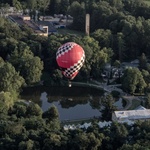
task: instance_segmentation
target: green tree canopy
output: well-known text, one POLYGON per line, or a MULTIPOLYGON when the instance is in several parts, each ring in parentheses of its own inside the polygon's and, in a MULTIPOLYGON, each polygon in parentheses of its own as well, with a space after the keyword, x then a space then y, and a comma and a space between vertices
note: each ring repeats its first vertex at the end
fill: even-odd
POLYGON ((14 98, 11 94, 10 92, 2 92, 4 91, 0 92, 0 113, 3 112, 7 112, 9 108, 13 106, 14 102, 14 98))
POLYGON ((10 55, 9 61, 15 66, 16 70, 20 72, 20 75, 24 78, 26 83, 30 85, 31 84, 33 84, 39 82, 41 78, 43 67, 43 63, 39 57, 37 55, 35 58, 29 47, 24 42, 20 42, 17 47, 15 51, 10 55))
POLYGON ((11 92, 16 91, 14 92, 19 92, 20 88, 23 86, 24 82, 24 80, 15 69, 10 63, 6 62, 5 64, 0 67, 0 91, 11 92))
POLYGON ((135 91, 136 93, 136 91, 141 93, 142 92, 143 92, 147 85, 144 80, 143 77, 142 73, 141 72, 138 68, 130 68, 126 69, 124 74, 123 76, 122 85, 124 90, 129 92, 133 94, 135 91))

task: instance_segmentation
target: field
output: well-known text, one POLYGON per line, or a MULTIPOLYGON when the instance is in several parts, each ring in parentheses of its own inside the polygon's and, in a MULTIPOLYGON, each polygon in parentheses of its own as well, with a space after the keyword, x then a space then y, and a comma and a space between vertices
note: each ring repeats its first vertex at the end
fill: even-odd
POLYGON ((144 2, 150 6, 150 0, 144 0, 144 2))
POLYGON ((72 30, 65 28, 61 29, 58 29, 58 33, 61 34, 68 34, 76 36, 85 36, 85 33, 84 32, 80 32, 78 31, 72 30))

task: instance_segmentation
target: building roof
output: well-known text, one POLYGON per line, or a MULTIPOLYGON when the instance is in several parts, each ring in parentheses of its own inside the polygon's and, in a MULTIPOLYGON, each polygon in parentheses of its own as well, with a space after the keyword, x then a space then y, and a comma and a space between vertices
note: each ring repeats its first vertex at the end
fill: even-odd
POLYGON ((48 26, 48 32, 57 32, 56 28, 55 28, 51 22, 45 21, 37 21, 35 22, 39 25, 43 25, 48 26))
POLYGON ((140 109, 136 110, 132 110, 120 111, 116 111, 114 112, 118 120, 119 119, 127 119, 131 120, 140 119, 148 119, 149 118, 150 120, 150 109, 140 109))
POLYGON ((39 26, 37 25, 39 24, 37 24, 31 20, 24 20, 23 21, 22 16, 14 15, 9 15, 9 19, 10 19, 14 22, 18 24, 19 26, 26 25, 32 29, 34 29, 32 30, 36 33, 40 33, 38 34, 42 33, 46 33, 44 31, 40 30, 39 26))
POLYGON ((140 105, 140 107, 139 105, 136 109, 135 107, 135 110, 146 110, 146 108, 140 105))

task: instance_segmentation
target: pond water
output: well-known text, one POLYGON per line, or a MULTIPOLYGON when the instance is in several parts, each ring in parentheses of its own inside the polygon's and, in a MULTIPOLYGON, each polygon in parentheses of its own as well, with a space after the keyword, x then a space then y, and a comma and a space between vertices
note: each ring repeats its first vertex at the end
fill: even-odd
POLYGON ((29 101, 30 100, 36 103, 41 107, 43 111, 45 111, 53 105, 55 105, 57 107, 61 121, 65 120, 69 120, 84 119, 94 117, 98 117, 101 115, 100 111, 99 111, 101 107, 100 103, 100 99, 103 94, 104 93, 100 90, 92 88, 86 87, 70 87, 72 88, 66 87, 48 87, 38 86, 40 87, 35 87, 25 88, 22 93, 21 96, 21 98, 29 101))

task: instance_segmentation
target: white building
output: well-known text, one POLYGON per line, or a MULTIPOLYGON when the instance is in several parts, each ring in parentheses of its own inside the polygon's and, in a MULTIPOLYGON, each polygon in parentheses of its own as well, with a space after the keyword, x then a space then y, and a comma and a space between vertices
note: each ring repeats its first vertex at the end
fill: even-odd
POLYGON ((150 119, 150 109, 147 109, 141 106, 136 109, 134 110, 116 111, 115 110, 113 114, 112 115, 112 121, 123 122, 132 121, 134 122, 136 120, 146 120, 150 119))

